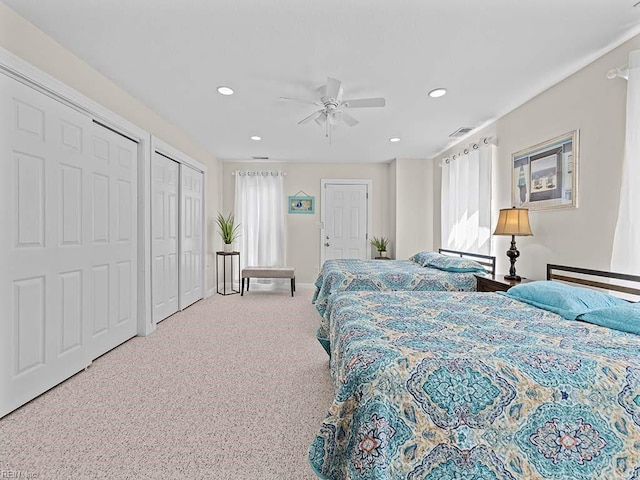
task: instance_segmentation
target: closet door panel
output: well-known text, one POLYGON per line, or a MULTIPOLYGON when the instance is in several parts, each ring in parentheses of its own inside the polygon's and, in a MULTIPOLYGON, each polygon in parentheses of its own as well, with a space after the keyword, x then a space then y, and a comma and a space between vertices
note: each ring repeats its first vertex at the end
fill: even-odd
POLYGON ((125 137, 94 123, 90 129, 87 165, 89 181, 87 187, 89 191, 87 196, 86 223, 91 226, 86 252, 86 263, 92 268, 87 276, 88 308, 94 318, 88 343, 92 358, 99 356, 134 336, 137 330, 136 313, 137 253, 137 171, 134 159, 137 154, 137 144, 125 137))
POLYGON ((82 307, 82 263, 68 252, 82 248, 82 214, 83 142, 91 125, 90 119, 18 82, 0 74, 0 222, 4 227, 0 233, 0 369, 0 416, 4 415, 85 367, 90 361, 84 350, 82 334, 84 315, 82 307))
POLYGON ((178 276, 179 276, 177 259, 178 255, 178 237, 177 233, 178 215, 179 164, 172 160, 154 151, 152 162, 152 287, 153 322, 158 322, 178 311, 178 276))
POLYGON ((184 309, 203 297, 203 238, 202 234, 203 212, 203 173, 182 164, 181 169, 181 226, 180 259, 180 309, 184 309))

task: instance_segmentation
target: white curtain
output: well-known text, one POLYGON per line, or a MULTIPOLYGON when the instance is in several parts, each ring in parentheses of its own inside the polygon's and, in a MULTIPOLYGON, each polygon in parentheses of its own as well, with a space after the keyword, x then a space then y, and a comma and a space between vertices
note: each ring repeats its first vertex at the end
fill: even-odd
POLYGON ((286 204, 283 186, 283 172, 255 171, 236 171, 235 176, 235 218, 240 227, 240 236, 238 240, 242 269, 246 266, 285 266, 286 239, 285 230, 285 214, 286 204))
POLYGON ((462 152, 444 161, 442 167, 441 212, 441 246, 448 249, 485 254, 490 254, 491 248, 491 176, 493 149, 493 145, 485 145, 473 144, 462 152))
POLYGON ((640 274, 640 134, 640 49, 630 53, 628 75, 626 117, 626 136, 619 209, 614 238, 611 265, 612 271, 621 273, 640 274))

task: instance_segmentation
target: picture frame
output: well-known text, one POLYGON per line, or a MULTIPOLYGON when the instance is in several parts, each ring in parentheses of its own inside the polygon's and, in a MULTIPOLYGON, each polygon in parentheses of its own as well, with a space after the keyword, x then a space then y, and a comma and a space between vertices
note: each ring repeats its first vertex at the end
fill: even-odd
POLYGON ((296 195, 288 197, 288 214, 315 214, 315 197, 311 196, 301 196, 296 195))
POLYGON ((549 140, 512 154, 511 166, 512 170, 512 206, 533 210, 548 210, 570 208, 577 208, 578 204, 579 129, 572 131, 549 140))

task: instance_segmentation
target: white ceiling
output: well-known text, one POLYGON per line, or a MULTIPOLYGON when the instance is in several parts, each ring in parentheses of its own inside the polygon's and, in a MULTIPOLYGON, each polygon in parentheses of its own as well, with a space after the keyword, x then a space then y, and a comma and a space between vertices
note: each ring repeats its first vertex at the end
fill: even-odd
POLYGON ((188 0, 1 0, 225 161, 267 156, 276 161, 383 162, 398 157, 431 157, 453 143, 448 135, 460 127, 477 127, 496 119, 572 73, 639 31, 640 7, 634 8, 634 0, 188 0), (298 126, 297 122, 315 110, 313 106, 280 101, 280 96, 316 99, 316 89, 324 84, 328 75, 342 80, 346 98, 386 97, 387 107, 350 110, 361 123, 351 128, 344 126, 335 129, 331 146, 325 139, 323 129, 313 122, 298 126), (445 86, 450 94, 438 99, 427 97, 428 90, 445 86), (233 87, 236 95, 224 98, 215 91, 220 84, 233 87), (251 134, 263 137, 261 142, 251 141, 251 134), (389 137, 400 136, 399 143, 389 143, 389 137))

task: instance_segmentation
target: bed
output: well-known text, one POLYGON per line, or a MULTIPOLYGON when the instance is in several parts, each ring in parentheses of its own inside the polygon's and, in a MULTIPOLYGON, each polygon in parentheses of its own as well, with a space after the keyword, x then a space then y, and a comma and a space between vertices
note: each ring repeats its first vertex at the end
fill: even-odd
MULTIPOLYGON (((316 474, 323 479, 429 480, 480 479, 572 479, 640 479, 640 336, 584 322, 566 320, 562 316, 497 293, 360 291, 336 293, 331 314, 331 374, 336 386, 335 399, 310 448, 309 461, 316 474)), ((615 288, 608 284, 614 274, 604 282, 584 280, 584 275, 602 276, 603 272, 552 265, 562 272, 556 276, 551 269, 549 279, 568 279, 567 272, 581 271, 579 282, 615 288)), ((619 286, 622 292, 640 296, 637 287, 619 286)), ((623 276, 627 281, 640 282, 640 276, 623 276)), ((610 307, 633 310, 626 305, 610 307)), ((602 310, 585 313, 585 318, 602 310)))
POLYGON ((328 321, 330 317, 331 299, 334 293, 344 291, 475 291, 477 283, 475 273, 493 273, 495 269, 495 257, 472 253, 441 249, 438 254, 431 252, 420 252, 414 256, 415 260, 369 260, 349 259, 329 260, 325 262, 315 284, 316 288, 312 301, 321 317, 321 322, 317 334, 318 339, 329 354, 328 334, 329 330, 328 321), (439 268, 450 268, 456 269, 464 271, 446 271, 439 268), (470 268, 460 268, 456 265, 469 266, 475 264, 470 268), (429 266, 432 264, 438 265, 438 267, 429 266))

